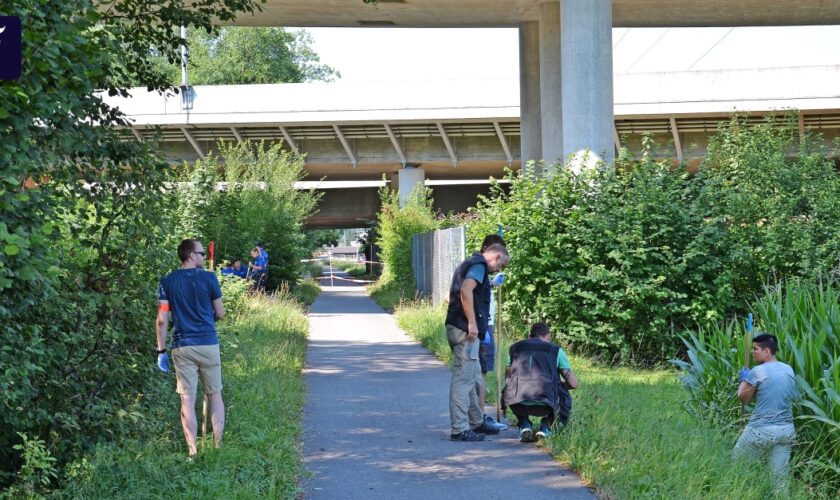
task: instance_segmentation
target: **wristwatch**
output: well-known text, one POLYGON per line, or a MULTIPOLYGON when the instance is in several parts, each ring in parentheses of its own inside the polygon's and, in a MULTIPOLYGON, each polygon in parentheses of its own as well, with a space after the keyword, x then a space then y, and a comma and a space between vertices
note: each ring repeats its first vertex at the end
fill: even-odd
POLYGON ((166 352, 166 349, 161 349, 163 350, 156 350, 157 355, 162 354, 166 352))

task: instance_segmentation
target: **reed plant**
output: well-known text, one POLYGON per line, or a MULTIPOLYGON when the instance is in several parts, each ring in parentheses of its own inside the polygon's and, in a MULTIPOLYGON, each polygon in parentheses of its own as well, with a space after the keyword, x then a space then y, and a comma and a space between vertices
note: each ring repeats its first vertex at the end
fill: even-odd
MULTIPOLYGON (((790 365, 794 369, 799 396, 793 407, 797 434, 794 464, 796 473, 822 483, 827 482, 840 493, 840 360, 840 344, 838 340, 840 329, 840 288, 835 284, 817 283, 800 280, 793 280, 780 285, 766 288, 765 294, 752 305, 758 329, 777 336, 779 341, 778 359, 790 365)), ((736 395, 736 374, 745 361, 745 353, 751 346, 747 344, 746 329, 743 320, 713 325, 696 333, 689 333, 682 339, 687 348, 687 359, 672 362, 683 370, 682 382, 690 395, 686 408, 696 416, 726 427, 735 428, 744 423, 736 395)))

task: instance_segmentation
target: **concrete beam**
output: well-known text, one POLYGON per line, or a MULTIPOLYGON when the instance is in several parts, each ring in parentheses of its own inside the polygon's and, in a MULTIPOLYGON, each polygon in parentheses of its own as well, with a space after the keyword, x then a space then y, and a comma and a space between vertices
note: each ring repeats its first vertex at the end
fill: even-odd
POLYGON ((540 4, 539 39, 539 79, 540 101, 541 136, 542 153, 540 158, 544 160, 547 168, 556 163, 564 163, 565 158, 563 146, 563 103, 561 65, 561 35, 560 6, 559 2, 555 1, 540 4))
POLYGON ((384 127, 389 138, 402 165, 405 166, 407 162, 406 157, 398 141, 389 124, 385 123, 384 127))
POLYGON ((297 154, 300 154, 298 147, 287 130, 284 126, 280 125, 278 127, 282 134, 286 142, 293 152, 297 154))
POLYGON ((672 136, 673 138, 678 161, 682 163, 683 157, 683 153, 680 139, 676 121, 675 117, 670 117, 670 123, 672 136))
MULTIPOLYGON (((539 161, 542 157, 542 142, 540 88, 540 81, 539 26, 537 22, 530 22, 520 25, 519 30, 519 73, 520 96, 520 156, 523 167, 530 161, 539 161)), ((535 175, 541 175, 541 172, 534 172, 535 175)))
POLYGON ((335 133, 345 150, 354 168, 355 168, 358 163, 356 157, 351 148, 347 140, 338 125, 333 125, 332 127, 335 133))
POLYGON ((184 126, 179 128, 189 143, 194 149, 196 153, 201 160, 205 160, 206 157, 199 145, 193 137, 184 126))
POLYGON ((512 165, 513 158, 507 141, 498 122, 494 121, 493 123, 497 136, 498 137, 507 160, 508 166, 512 165))
POLYGON ((230 129, 236 139, 238 143, 240 143, 244 142, 243 139, 240 134, 236 128, 237 127, 230 127, 230 129))
POLYGON ((143 142, 143 139, 141 135, 136 128, 131 128, 131 130, 136 139, 140 142, 143 142))
POLYGON ((446 148, 449 154, 451 161, 453 167, 457 166, 458 160, 449 138, 442 123, 438 122, 437 121, 436 125, 446 148))

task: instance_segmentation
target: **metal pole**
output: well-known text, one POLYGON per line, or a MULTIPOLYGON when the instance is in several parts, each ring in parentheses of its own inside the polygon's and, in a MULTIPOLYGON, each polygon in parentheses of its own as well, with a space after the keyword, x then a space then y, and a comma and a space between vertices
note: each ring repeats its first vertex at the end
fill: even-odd
POLYGON ((502 380, 501 373, 502 323, 502 285, 498 285, 498 298, 496 308, 495 320, 496 342, 496 373, 497 383, 496 398, 497 422, 501 422, 501 402, 502 380))
POLYGON ((333 287, 334 285, 333 269, 332 264, 332 254, 331 252, 327 255, 329 255, 330 278, 330 286, 333 287))

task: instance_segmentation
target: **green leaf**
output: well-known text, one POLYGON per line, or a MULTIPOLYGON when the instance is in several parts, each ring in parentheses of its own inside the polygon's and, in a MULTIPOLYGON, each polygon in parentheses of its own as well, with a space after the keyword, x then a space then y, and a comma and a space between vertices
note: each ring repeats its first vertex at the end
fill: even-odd
POLYGON ((18 245, 11 244, 7 245, 6 245, 4 249, 4 253, 9 256, 14 256, 19 254, 20 249, 18 245))

